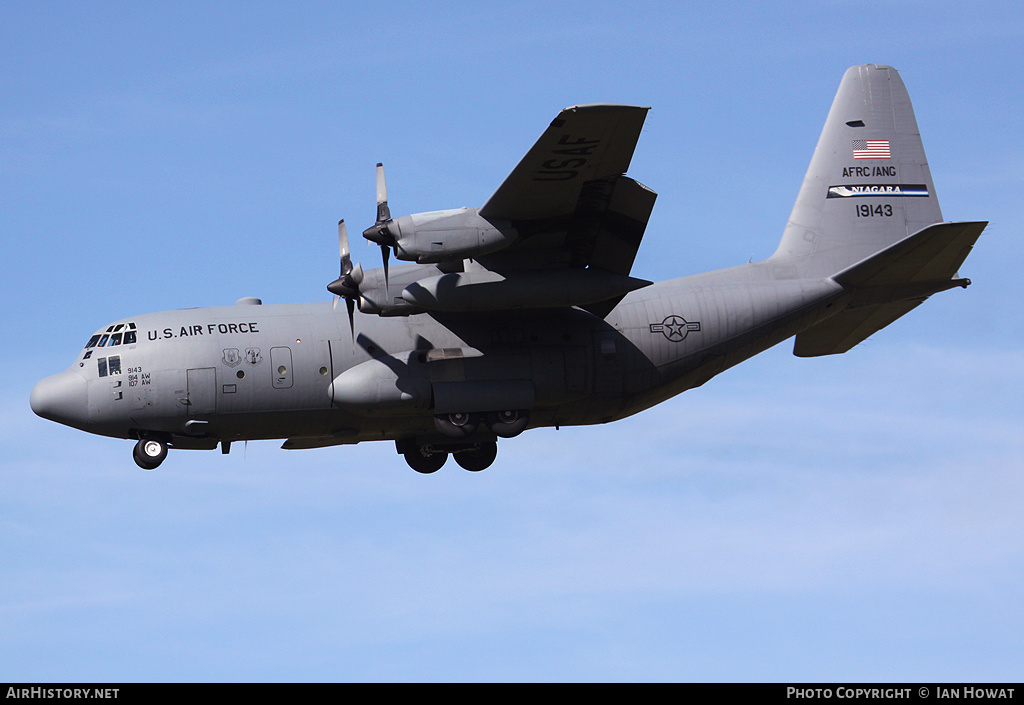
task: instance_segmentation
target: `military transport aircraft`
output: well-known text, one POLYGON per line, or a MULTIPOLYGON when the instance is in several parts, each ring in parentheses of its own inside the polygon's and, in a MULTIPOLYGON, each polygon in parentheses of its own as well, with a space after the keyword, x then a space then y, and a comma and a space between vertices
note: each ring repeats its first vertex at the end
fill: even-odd
POLYGON ((146 470, 159 466, 170 449, 229 449, 232 441, 283 438, 285 449, 305 449, 390 439, 415 471, 433 473, 452 455, 461 467, 478 472, 496 458, 497 441, 536 427, 607 423, 651 407, 790 337, 798 357, 843 353, 937 293, 971 283, 957 272, 987 222, 943 222, 908 93, 896 71, 889 66, 863 65, 850 68, 843 78, 777 251, 763 261, 657 283, 632 276, 631 269, 657 194, 626 175, 648 108, 603 103, 563 109, 484 206, 391 217, 381 165, 377 169, 377 218, 362 234, 381 248, 384 266, 367 271, 353 262, 344 221, 339 224, 340 277, 328 286, 334 302, 269 306, 247 297, 230 306, 171 311, 127 317, 97 330, 70 368, 40 381, 31 392, 31 407, 42 417, 97 434, 136 440, 133 459, 146 470), (389 266, 390 255, 413 264, 389 266))

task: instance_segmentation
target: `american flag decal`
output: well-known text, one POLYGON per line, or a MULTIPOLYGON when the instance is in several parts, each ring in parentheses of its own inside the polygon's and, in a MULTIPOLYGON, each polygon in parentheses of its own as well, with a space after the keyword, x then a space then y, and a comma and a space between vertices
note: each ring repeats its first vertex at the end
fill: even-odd
POLYGON ((889 140, 853 140, 853 159, 891 159, 889 140))

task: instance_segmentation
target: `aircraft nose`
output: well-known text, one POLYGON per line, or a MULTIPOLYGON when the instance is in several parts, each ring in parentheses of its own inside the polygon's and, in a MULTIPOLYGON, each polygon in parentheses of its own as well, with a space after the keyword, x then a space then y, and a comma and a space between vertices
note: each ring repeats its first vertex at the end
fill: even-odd
POLYGON ((30 396, 30 405, 35 414, 43 418, 64 424, 79 427, 86 421, 88 405, 86 380, 76 372, 70 370, 44 378, 35 385, 30 396))

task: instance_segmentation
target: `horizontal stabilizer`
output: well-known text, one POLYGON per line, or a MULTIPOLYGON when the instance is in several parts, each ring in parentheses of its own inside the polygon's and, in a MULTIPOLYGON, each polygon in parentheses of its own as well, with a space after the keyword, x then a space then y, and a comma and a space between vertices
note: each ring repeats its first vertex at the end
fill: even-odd
POLYGON ((810 357, 844 353, 924 302, 925 298, 899 302, 849 309, 830 318, 797 335, 794 346, 794 355, 801 357, 810 357))
POLYGON ((887 286, 948 280, 954 276, 988 222, 948 222, 929 226, 833 276, 834 280, 846 288, 887 286))
POLYGON ((793 354, 804 357, 843 353, 923 303, 932 294, 959 286, 966 287, 970 280, 957 278, 957 272, 987 224, 982 222, 935 223, 835 275, 833 279, 854 295, 845 310, 797 335, 793 354))

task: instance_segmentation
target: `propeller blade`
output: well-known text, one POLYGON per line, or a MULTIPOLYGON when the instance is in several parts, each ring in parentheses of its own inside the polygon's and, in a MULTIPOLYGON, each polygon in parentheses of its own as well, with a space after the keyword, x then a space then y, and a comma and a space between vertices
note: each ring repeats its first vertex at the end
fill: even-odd
POLYGON ((381 162, 376 165, 376 187, 377 209, 377 223, 378 225, 390 219, 391 217, 388 205, 387 193, 383 165, 381 162))
POLYGON ((332 305, 332 310, 336 312, 338 299, 345 298, 350 328, 354 341, 354 318, 355 300, 359 295, 359 286, 363 279, 363 272, 360 264, 352 265, 346 226, 343 218, 338 224, 338 232, 340 267, 340 276, 326 288, 335 295, 332 305))
POLYGON ((343 218, 338 224, 339 251, 340 265, 340 276, 343 277, 352 271, 352 265, 346 226, 343 218))
POLYGON ((355 340, 354 331, 354 320, 355 300, 352 298, 346 298, 346 305, 350 327, 350 331, 353 341, 355 340))
POLYGON ((388 266, 390 254, 390 249, 388 245, 382 243, 381 248, 382 254, 385 288, 385 292, 389 297, 389 270, 388 266))
POLYGON ((376 222, 370 227, 363 231, 363 235, 368 241, 376 243, 381 247, 384 275, 385 291, 386 295, 389 284, 389 273, 388 264, 390 253, 390 247, 397 245, 396 239, 390 231, 388 225, 391 221, 391 215, 387 200, 387 192, 383 164, 379 162, 376 166, 376 182, 377 216, 376 222))

